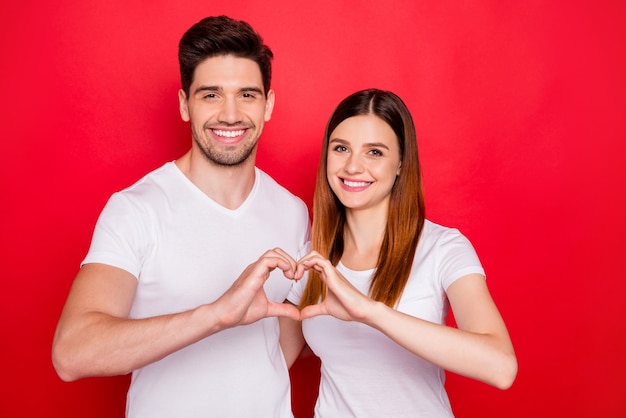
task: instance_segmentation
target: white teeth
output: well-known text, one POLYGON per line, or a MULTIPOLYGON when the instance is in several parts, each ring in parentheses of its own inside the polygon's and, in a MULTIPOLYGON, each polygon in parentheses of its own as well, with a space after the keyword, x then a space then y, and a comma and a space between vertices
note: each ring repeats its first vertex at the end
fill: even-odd
POLYGON ((372 183, 370 182, 359 182, 353 181, 343 180, 344 184, 350 187, 365 187, 372 183))
POLYGON ((223 137, 227 137, 231 138, 242 135, 246 131, 244 130, 232 131, 218 130, 214 130, 215 135, 223 137))

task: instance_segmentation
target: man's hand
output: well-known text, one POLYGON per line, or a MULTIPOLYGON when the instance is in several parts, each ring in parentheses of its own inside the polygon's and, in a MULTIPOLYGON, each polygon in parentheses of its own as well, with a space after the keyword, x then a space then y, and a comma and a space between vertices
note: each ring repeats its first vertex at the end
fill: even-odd
POLYGON ((297 264, 295 260, 279 247, 266 252, 255 262, 247 267, 227 291, 213 303, 219 322, 226 328, 242 325, 246 325, 267 317, 283 316, 296 320, 300 320, 300 313, 295 306, 268 300, 263 287, 271 272, 278 267, 287 279, 297 280, 303 277, 304 266, 297 264))

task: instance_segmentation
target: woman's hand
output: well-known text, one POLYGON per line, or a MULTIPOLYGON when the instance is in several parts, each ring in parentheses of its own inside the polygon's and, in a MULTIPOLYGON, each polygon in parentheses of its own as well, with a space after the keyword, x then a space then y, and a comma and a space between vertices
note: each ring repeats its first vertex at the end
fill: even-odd
POLYGON ((319 273, 320 278, 327 285, 327 294, 323 301, 317 304, 307 306, 301 310, 301 319, 305 319, 320 315, 330 315, 336 318, 346 321, 350 321, 367 322, 367 318, 375 302, 367 296, 363 294, 357 289, 340 273, 336 269, 329 260, 321 256, 318 252, 312 251, 300 260, 297 264, 302 266, 307 270, 313 270, 319 273))

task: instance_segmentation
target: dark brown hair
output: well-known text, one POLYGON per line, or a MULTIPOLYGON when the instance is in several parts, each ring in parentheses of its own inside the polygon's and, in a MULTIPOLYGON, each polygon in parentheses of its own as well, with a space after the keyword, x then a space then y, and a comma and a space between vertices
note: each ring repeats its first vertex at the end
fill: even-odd
MULTIPOLYGON (((423 192, 414 123, 409 111, 403 101, 395 93, 374 89, 369 89, 354 93, 343 100, 337 107, 331 116, 326 128, 320 159, 314 196, 312 235, 312 249, 326 257, 336 266, 340 260, 344 249, 345 208, 333 193, 327 178, 327 158, 330 135, 341 122, 351 117, 361 115, 375 115, 389 125, 395 133, 399 144, 400 151, 401 170, 392 189, 386 228, 377 263, 377 267, 370 285, 369 294, 374 300, 380 301, 391 307, 395 307, 401 296, 410 274, 412 263, 425 218, 423 192)), ((300 306, 301 308, 318 302, 325 297, 326 288, 316 271, 310 270, 308 282, 300 306)))
POLYGON ((264 44, 262 38, 248 23, 232 19, 226 16, 213 16, 202 19, 185 32, 179 43, 179 49, 178 53, 182 88, 188 98, 189 90, 192 83, 196 67, 206 59, 215 56, 232 55, 237 57, 250 59, 257 63, 261 72, 264 90, 266 96, 270 88, 272 67, 271 63, 273 54, 269 47, 264 44))

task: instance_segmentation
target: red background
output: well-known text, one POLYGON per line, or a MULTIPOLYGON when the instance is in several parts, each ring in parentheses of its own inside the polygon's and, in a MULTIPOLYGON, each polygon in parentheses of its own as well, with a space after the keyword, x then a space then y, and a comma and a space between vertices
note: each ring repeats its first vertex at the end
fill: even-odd
MULTIPOLYGON (((248 21, 261 32, 276 54, 273 86, 277 97, 275 113, 263 136, 257 164, 310 204, 321 138, 327 117, 342 97, 367 86, 393 90, 403 98, 415 116, 425 181, 427 216, 435 222, 458 227, 473 241, 486 269, 491 290, 509 327, 519 360, 519 376, 512 389, 504 392, 452 374, 447 387, 457 417, 626 417, 624 382, 626 367, 624 279, 625 222, 626 106, 626 2, 585 0, 575 2, 509 1, 286 1, 74 1, 4 0, 0 5, 0 39, 2 110, 0 114, 1 146, 1 273, 0 415, 4 417, 123 417, 127 377, 85 379, 74 383, 61 383, 52 367, 49 354, 53 332, 72 280, 87 249, 96 218, 110 194, 185 151, 190 145, 189 128, 178 118, 176 45, 184 30, 205 15, 223 13, 248 21)), ((309 417, 317 376, 315 359, 303 358, 292 368, 296 416, 309 417)))

